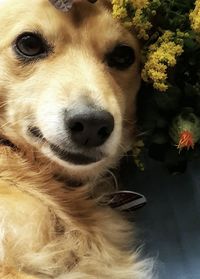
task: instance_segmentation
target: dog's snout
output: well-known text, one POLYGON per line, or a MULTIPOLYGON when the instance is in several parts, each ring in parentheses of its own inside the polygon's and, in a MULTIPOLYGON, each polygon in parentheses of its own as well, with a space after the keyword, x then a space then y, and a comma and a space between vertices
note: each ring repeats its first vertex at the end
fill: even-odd
POLYGON ((108 111, 92 109, 88 107, 83 108, 79 112, 71 111, 70 114, 66 113, 65 116, 65 124, 67 131, 70 135, 71 139, 74 143, 80 147, 96 147, 104 144, 111 134, 114 128, 114 119, 112 115, 108 111))

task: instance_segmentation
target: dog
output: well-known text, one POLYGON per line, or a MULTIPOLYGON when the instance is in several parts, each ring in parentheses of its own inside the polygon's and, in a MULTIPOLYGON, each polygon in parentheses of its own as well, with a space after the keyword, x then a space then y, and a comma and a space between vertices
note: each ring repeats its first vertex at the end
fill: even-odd
POLYGON ((150 260, 140 260, 136 250, 132 251, 134 239, 134 229, 124 217, 107 206, 100 206, 91 196, 91 190, 111 167, 115 167, 120 158, 130 147, 134 137, 134 131, 136 95, 140 85, 140 52, 137 40, 131 33, 123 28, 119 22, 112 17, 109 2, 101 0, 94 4, 84 1, 79 1, 67 12, 58 11, 48 0, 2 0, 0 4, 0 147, 0 278, 33 279, 45 278, 68 279, 152 279, 152 265, 150 260))

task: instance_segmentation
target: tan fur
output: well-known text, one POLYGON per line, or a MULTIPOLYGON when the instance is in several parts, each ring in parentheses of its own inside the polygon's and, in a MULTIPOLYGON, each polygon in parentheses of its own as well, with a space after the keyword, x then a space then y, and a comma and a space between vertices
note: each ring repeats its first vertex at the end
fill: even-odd
POLYGON ((11 140, 15 147, 0 146, 0 279, 32 279, 36 278, 77 279, 151 279, 151 262, 138 260, 137 252, 131 251, 133 236, 131 225, 120 215, 109 208, 98 206, 90 196, 90 184, 98 183, 98 178, 110 167, 115 165, 120 156, 128 149, 134 133, 133 126, 136 93, 139 86, 139 48, 133 36, 114 21, 102 1, 94 5, 87 3, 77 3, 67 15, 57 10, 46 0, 4 0, 0 7, 0 115, 1 137, 11 140), (113 134, 103 148, 108 157, 94 164, 79 167, 60 160, 49 151, 47 142, 33 141, 26 132, 27 123, 33 123, 41 128, 46 138, 55 141, 62 132, 58 126, 50 126, 59 119, 57 112, 61 106, 72 107, 84 97, 114 114, 116 126, 113 134), (41 32, 54 47, 54 52, 45 59, 23 66, 15 56, 12 45, 17 36, 23 32, 32 30, 41 32), (104 53, 121 41, 128 44, 135 49, 137 59, 134 65, 124 72, 110 69, 103 63, 104 53), (64 181, 69 178, 85 181, 85 186, 75 189, 69 188, 64 181), (63 178, 59 181, 54 177, 59 174, 63 178))

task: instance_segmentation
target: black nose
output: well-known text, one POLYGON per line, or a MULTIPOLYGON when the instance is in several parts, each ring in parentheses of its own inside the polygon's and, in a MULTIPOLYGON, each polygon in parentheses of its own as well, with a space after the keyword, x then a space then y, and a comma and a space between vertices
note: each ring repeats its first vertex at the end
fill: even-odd
POLYGON ((66 112, 65 117, 65 123, 68 133, 70 133, 71 140, 80 147, 96 147, 101 145, 108 139, 112 132, 114 128, 114 119, 112 115, 108 112, 104 110, 96 110, 92 108, 86 106, 77 112, 74 111, 66 112))

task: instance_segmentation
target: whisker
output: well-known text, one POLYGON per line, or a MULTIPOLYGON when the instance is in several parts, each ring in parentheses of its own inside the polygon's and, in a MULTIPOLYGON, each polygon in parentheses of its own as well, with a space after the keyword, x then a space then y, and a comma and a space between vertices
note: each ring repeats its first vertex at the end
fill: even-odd
POLYGON ((134 126, 135 126, 136 122, 137 121, 123 118, 123 122, 130 124, 134 126))
MULTIPOLYGON (((5 107, 3 106, 9 105, 9 104, 14 102, 14 101, 12 98, 11 100, 7 100, 0 102, 0 108, 5 107)), ((34 97, 29 97, 31 96, 24 98, 23 100, 25 103, 27 99, 30 103, 30 100, 32 102, 36 101, 36 98, 34 97)))
POLYGON ((33 113, 30 114, 25 116, 25 117, 18 119, 15 121, 10 121, 10 120, 0 126, 0 129, 6 128, 4 127, 11 125, 9 124, 15 125, 22 122, 23 121, 25 121, 29 118, 35 114, 33 113))

